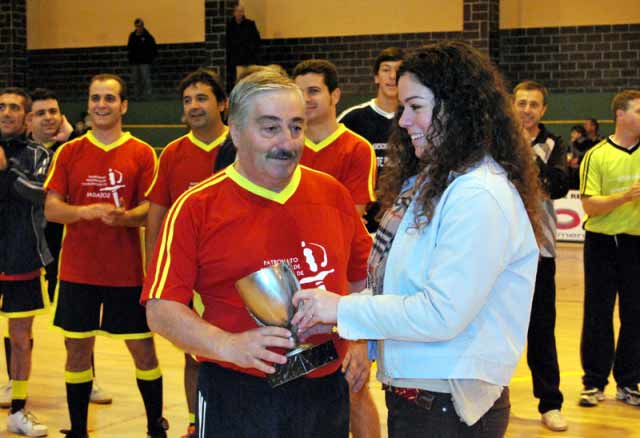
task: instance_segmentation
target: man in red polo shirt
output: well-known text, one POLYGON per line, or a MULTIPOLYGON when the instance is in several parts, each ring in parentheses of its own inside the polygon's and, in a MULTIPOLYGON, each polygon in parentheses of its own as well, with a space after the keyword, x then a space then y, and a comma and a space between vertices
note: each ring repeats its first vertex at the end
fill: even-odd
MULTIPOLYGON (((181 95, 185 122, 191 129, 189 133, 173 141, 167 145, 160 156, 158 169, 151 185, 146 194, 150 204, 145 231, 145 241, 147 264, 150 260, 162 222, 169 208, 184 191, 213 174, 217 166, 224 167, 229 164, 228 157, 221 156, 221 150, 228 135, 228 129, 222 121, 222 112, 226 109, 227 97, 220 79, 215 72, 205 69, 198 69, 185 77, 180 84, 179 89, 181 95)), ((198 363, 190 354, 185 354, 185 368, 184 372, 185 390, 189 412, 189 424, 186 437, 195 437, 195 416, 198 363)))
POLYGON ((347 437, 349 432, 349 382, 361 386, 368 371, 365 346, 347 343, 333 334, 319 334, 307 340, 315 345, 332 339, 341 358, 301 378, 272 389, 266 380, 266 375, 274 372, 274 364, 287 362, 281 350, 293 348, 291 333, 282 327, 258 327, 247 310, 234 285, 237 280, 266 266, 285 260, 289 262, 303 287, 334 287, 344 294, 362 289, 366 276, 366 264, 371 242, 347 190, 330 176, 298 165, 303 146, 305 113, 302 95, 293 82, 279 74, 266 70, 246 77, 235 86, 230 98, 230 132, 237 149, 237 162, 192 188, 179 197, 168 212, 156 246, 141 298, 146 304, 149 327, 186 351, 197 355, 201 362, 198 389, 197 436, 218 437, 259 435, 263 438, 289 436, 316 436, 347 437), (197 290, 205 307, 201 317, 191 311, 187 305, 197 290), (353 359, 341 369, 342 361, 349 348, 353 359))
POLYGON ((149 438, 166 438, 167 421, 162 417, 162 374, 159 367, 152 336, 146 321, 144 308, 138 303, 143 277, 143 265, 139 227, 144 224, 149 206, 144 196, 153 178, 156 164, 156 155, 149 145, 122 131, 122 118, 128 108, 125 82, 119 76, 104 74, 93 77, 89 88, 88 111, 91 115, 93 129, 83 136, 61 146, 56 153, 45 186, 47 193, 44 212, 48 220, 65 224, 65 232, 62 244, 54 326, 64 331, 67 354, 65 378, 71 427, 66 436, 70 438, 86 438, 88 405, 92 384, 91 358, 96 334, 103 334, 124 340, 134 360, 138 387, 142 396, 147 416, 147 433, 149 438))
POLYGON ((301 164, 332 175, 348 189, 361 216, 364 215, 367 205, 375 200, 376 158, 372 145, 364 138, 336 121, 336 108, 341 96, 335 65, 326 60, 308 60, 300 63, 295 67, 292 76, 303 92, 306 105, 307 126, 304 153, 300 162, 301 164))

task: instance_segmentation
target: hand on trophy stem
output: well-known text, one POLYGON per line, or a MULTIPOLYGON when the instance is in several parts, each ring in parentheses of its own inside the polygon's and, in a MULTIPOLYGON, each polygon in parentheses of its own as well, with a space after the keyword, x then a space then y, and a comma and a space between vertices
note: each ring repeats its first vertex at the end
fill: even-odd
POLYGON ((276 347, 290 349, 294 347, 294 343, 289 330, 279 327, 261 327, 256 329, 251 330, 240 333, 228 333, 224 342, 221 348, 221 355, 223 360, 233 363, 244 368, 254 368, 271 375, 276 369, 270 363, 283 364, 287 362, 287 357, 269 350, 267 348, 276 347))
POLYGON ((291 322, 293 325, 297 326, 299 331, 305 331, 309 328, 319 323, 334 324, 337 320, 337 312, 340 295, 321 289, 309 289, 301 290, 295 293, 292 300, 294 306, 299 307, 291 322), (300 310, 299 304, 304 301, 304 304, 300 310))

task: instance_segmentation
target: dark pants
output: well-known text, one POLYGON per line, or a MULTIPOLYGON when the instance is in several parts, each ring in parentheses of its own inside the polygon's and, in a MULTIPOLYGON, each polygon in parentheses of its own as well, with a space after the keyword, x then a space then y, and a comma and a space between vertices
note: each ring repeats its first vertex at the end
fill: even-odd
POLYGON ((560 377, 555 338, 556 300, 555 274, 556 266, 554 258, 540 257, 539 260, 528 333, 527 361, 532 374, 534 396, 539 399, 538 409, 541 414, 554 409, 561 409, 563 401, 563 396, 559 389, 560 377))
POLYGON ((132 78, 135 88, 136 97, 151 96, 152 90, 150 68, 150 64, 131 64, 131 70, 132 78))
POLYGON ((343 374, 339 371, 327 377, 315 379, 300 378, 275 388, 271 388, 265 379, 226 369, 212 363, 201 363, 198 382, 198 402, 196 412, 196 424, 198 437, 212 438, 216 437, 253 438, 295 438, 302 437, 328 438, 347 438, 349 434, 349 389, 343 374))
POLYGON ((386 391, 386 403, 388 410, 388 438, 421 438, 425 437, 436 438, 502 438, 507 429, 510 410, 509 389, 505 388, 500 397, 494 404, 492 408, 471 427, 461 421, 454 408, 450 394, 432 393, 435 397, 429 410, 391 392, 386 391))
POLYGON ((581 346, 581 359, 584 372, 583 383, 584 387, 604 389, 608 381, 609 374, 613 365, 613 376, 619 386, 636 386, 640 381, 640 237, 622 234, 611 236, 587 231, 585 239, 584 252, 585 297, 581 346), (619 298, 619 307, 620 329, 616 348, 614 348, 613 312, 617 294, 619 298))

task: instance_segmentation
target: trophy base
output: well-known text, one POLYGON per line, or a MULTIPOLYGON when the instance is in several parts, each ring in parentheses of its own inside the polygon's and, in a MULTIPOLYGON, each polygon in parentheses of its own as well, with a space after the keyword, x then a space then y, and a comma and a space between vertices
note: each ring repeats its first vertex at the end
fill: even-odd
POLYGON ((319 345, 313 345, 307 344, 301 345, 287 354, 287 362, 281 365, 276 363, 275 368, 277 370, 266 378, 271 387, 274 388, 305 375, 335 360, 339 357, 332 340, 319 345))

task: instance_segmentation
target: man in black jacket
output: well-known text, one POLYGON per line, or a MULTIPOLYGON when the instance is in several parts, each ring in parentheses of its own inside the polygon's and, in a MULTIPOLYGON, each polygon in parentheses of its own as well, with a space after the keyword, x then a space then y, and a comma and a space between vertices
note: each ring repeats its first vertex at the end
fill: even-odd
POLYGON ((569 184, 566 163, 566 148, 561 138, 550 133, 540 121, 547 109, 547 89, 542 85, 533 81, 523 81, 514 88, 513 95, 516 115, 520 118, 524 135, 531 144, 536 162, 539 168, 540 181, 543 193, 542 209, 540 222, 541 232, 539 240, 540 253, 528 334, 527 360, 532 373, 534 394, 540 400, 538 408, 543 424, 552 431, 563 431, 567 429, 567 422, 560 412, 563 400, 563 396, 559 388, 560 379, 554 330, 556 313, 555 300, 556 295, 555 280, 555 244, 557 220, 552 200, 566 196, 569 184))
POLYGON ((135 87, 136 97, 140 98, 150 96, 152 91, 150 71, 150 67, 157 54, 157 46, 154 38, 144 26, 144 21, 140 18, 136 18, 134 22, 135 30, 130 34, 127 47, 128 53, 128 59, 132 69, 132 77, 135 87))
POLYGON ((241 76, 244 69, 248 66, 258 62, 258 52, 260 48, 261 40, 259 32, 254 21, 245 17, 244 7, 237 3, 234 9, 233 16, 227 21, 226 36, 227 62, 228 67, 227 86, 229 92, 236 82, 236 78, 241 76))
POLYGON ((7 431, 32 436, 47 436, 47 426, 39 423, 26 409, 27 388, 31 365, 31 334, 34 315, 45 312, 49 305, 49 300, 41 280, 42 268, 52 260, 44 235, 45 221, 43 211, 44 193, 42 186, 52 154, 45 148, 28 140, 26 134, 25 116, 30 111, 31 99, 24 90, 17 88, 6 88, 0 91, 0 294, 2 298, 0 314, 9 318, 9 330, 11 350, 10 373, 12 380, 12 391, 10 413, 7 422, 7 431))

